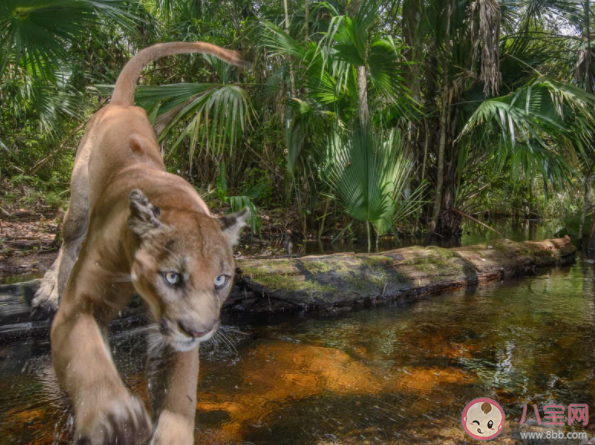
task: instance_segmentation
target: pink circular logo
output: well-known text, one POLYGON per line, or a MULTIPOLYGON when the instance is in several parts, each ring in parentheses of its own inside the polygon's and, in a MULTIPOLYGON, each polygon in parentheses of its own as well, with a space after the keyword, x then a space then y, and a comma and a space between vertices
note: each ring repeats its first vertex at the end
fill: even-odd
POLYGON ((505 421, 505 413, 501 406, 493 400, 488 398, 477 398, 467 404, 462 415, 462 424, 465 431, 469 436, 477 440, 485 441, 495 438, 502 432, 505 421))

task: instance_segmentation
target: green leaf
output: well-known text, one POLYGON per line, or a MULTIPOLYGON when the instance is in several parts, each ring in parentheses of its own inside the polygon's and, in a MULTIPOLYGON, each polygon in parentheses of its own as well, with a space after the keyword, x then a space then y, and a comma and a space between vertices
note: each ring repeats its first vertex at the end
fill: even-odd
POLYGON ((16 65, 31 66, 33 76, 50 76, 52 69, 68 58, 66 50, 69 43, 89 34, 91 25, 98 23, 100 17, 125 26, 129 32, 135 33, 133 25, 135 17, 126 11, 127 2, 123 0, 1 0, 0 5, 0 32, 5 50, 0 55, 0 77, 2 77, 9 59, 13 55, 16 65))
POLYGON ((401 134, 393 130, 385 137, 374 137, 371 130, 364 130, 358 125, 355 130, 347 133, 336 128, 329 139, 327 147, 325 174, 328 182, 342 205, 350 216, 359 221, 372 223, 380 236, 393 228, 396 215, 404 219, 422 205, 418 199, 421 191, 407 204, 408 208, 403 211, 398 211, 405 197, 405 188, 410 179, 413 163, 404 153, 401 134))
POLYGON ((248 92, 237 85, 227 84, 175 84, 155 87, 144 86, 137 88, 136 101, 145 108, 150 108, 156 103, 160 103, 159 113, 156 124, 161 131, 160 138, 162 139, 177 125, 185 122, 186 126, 182 131, 181 135, 171 147, 173 151, 185 137, 191 137, 191 160, 198 145, 208 153, 216 155, 221 153, 226 146, 231 153, 237 140, 242 135, 250 124, 254 111, 248 92), (165 120, 160 120, 160 116, 164 116, 165 120))

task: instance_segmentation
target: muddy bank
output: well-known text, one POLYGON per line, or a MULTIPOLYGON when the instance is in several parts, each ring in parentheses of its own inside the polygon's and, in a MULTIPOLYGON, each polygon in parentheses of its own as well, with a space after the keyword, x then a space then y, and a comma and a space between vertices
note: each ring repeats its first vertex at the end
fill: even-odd
MULTIPOLYGON (((466 287, 479 286, 508 277, 531 274, 539 267, 567 264, 573 261, 576 249, 567 238, 533 242, 529 241, 517 243, 509 240, 499 240, 487 245, 479 245, 449 249, 417 246, 389 251, 378 254, 356 254, 350 253, 307 257, 270 259, 238 259, 236 283, 224 307, 224 313, 273 313, 278 312, 335 311, 364 306, 370 306, 392 301, 412 301, 426 294, 466 287)), ((45 313, 31 314, 30 303, 40 280, 31 280, 23 283, 0 285, 0 339, 18 338, 22 334, 46 335, 51 318, 45 313)), ((126 327, 144 322, 144 307, 136 296, 130 305, 114 323, 114 327, 126 327)))

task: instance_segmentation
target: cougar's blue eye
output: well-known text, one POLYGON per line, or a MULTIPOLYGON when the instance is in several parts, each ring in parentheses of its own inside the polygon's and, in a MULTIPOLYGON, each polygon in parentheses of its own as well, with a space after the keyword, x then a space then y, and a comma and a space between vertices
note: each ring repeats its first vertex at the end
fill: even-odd
POLYGON ((182 278, 181 274, 176 273, 172 272, 166 272, 168 273, 164 273, 164 278, 167 284, 174 286, 178 285, 182 282, 182 278))
POLYGON ((215 279, 214 284, 216 289, 220 289, 224 287, 227 283, 228 281, 228 277, 224 275, 220 275, 215 279))

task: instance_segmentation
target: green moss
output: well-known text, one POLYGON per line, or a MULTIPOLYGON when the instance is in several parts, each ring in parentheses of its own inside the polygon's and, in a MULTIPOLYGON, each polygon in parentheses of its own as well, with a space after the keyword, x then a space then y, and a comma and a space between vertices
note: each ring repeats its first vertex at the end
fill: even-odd
POLYGON ((266 267, 260 266, 253 266, 253 267, 242 265, 242 271, 243 275, 248 276, 256 283, 260 284, 271 291, 282 290, 290 292, 299 291, 324 292, 332 292, 335 288, 310 280, 299 280, 294 276, 294 270, 292 262, 288 260, 276 260, 278 261, 267 262, 266 267))
POLYGON ((242 273, 245 275, 255 276, 258 275, 268 275, 273 273, 285 275, 294 274, 294 269, 293 264, 288 260, 271 260, 261 265, 254 266, 242 265, 241 267, 242 273))
POLYGON ((350 274, 353 270, 347 266, 345 260, 333 260, 327 259, 325 260, 303 260, 298 263, 304 269, 312 274, 329 273, 333 272, 338 274, 342 276, 350 274))
POLYGON ((446 258, 444 259, 451 258, 457 256, 455 252, 453 250, 436 246, 427 246, 426 249, 436 253, 442 258, 446 258))
POLYGON ((432 282, 436 282, 441 281, 443 276, 454 275, 467 272, 467 266, 451 261, 452 258, 459 257, 456 253, 450 250, 437 247, 427 248, 427 249, 433 252, 426 256, 421 256, 404 261, 402 264, 412 266, 418 271, 425 273, 432 282))
POLYGON ((297 280, 287 276, 277 275, 264 275, 260 276, 252 276, 253 281, 264 286, 272 291, 281 290, 292 292, 303 291, 318 292, 322 293, 327 292, 333 292, 334 288, 330 286, 324 285, 315 281, 307 280, 297 280))
POLYGON ((302 267, 312 274, 327 273, 331 272, 331 271, 335 270, 335 266, 327 262, 320 260, 308 260, 306 261, 301 261, 302 267))
POLYGON ((391 265, 394 263, 394 259, 388 256, 384 255, 375 255, 371 256, 365 257, 364 261, 370 268, 374 269, 375 267, 387 265, 391 265))
POLYGON ((513 243, 507 242, 504 240, 500 242, 495 242, 493 245, 495 249, 503 253, 509 253, 513 255, 522 255, 531 257, 535 259, 542 257, 552 257, 552 251, 550 250, 543 249, 538 246, 529 245, 525 245, 520 243, 513 243))
POLYGON ((388 281, 386 274, 381 272, 376 272, 378 273, 371 274, 366 277, 375 287, 383 287, 388 281))
POLYGON ((420 258, 412 260, 405 261, 404 264, 415 266, 416 269, 426 273, 435 273, 444 268, 448 266, 448 263, 439 259, 432 257, 428 257, 424 258, 420 258))
POLYGON ((343 277, 343 281, 344 280, 348 287, 355 289, 364 290, 368 290, 377 287, 370 278, 370 276, 365 277, 358 275, 349 275, 343 277))
POLYGON ((432 256, 428 257, 418 257, 406 260, 401 263, 401 264, 410 266, 414 266, 418 269, 422 270, 431 269, 437 266, 443 266, 447 263, 443 260, 432 256))
POLYGON ((245 266, 243 265, 241 268, 242 275, 246 276, 250 276, 252 277, 257 276, 262 274, 262 269, 253 267, 245 266))
POLYGON ((287 260, 273 260, 266 263, 268 268, 273 271, 286 272, 293 269, 293 264, 291 261, 287 260))
POLYGON ((536 246, 532 246, 530 247, 525 247, 526 250, 528 254, 534 257, 551 257, 553 254, 552 250, 548 250, 540 248, 536 246))

